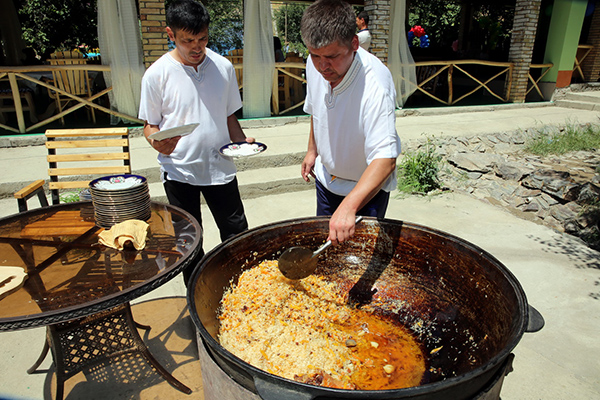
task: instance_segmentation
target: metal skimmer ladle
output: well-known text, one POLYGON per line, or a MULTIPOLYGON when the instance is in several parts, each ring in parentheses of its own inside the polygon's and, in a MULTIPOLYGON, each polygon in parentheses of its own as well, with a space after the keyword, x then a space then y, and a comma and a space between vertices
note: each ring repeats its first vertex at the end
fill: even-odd
MULTIPOLYGON (((317 266, 318 256, 332 244, 331 240, 328 240, 314 252, 306 247, 297 246, 289 248, 279 257, 278 264, 280 271, 286 278, 296 280, 305 278, 311 275, 315 270, 317 266)), ((362 216, 356 216, 355 224, 359 223, 362 219, 362 216)))

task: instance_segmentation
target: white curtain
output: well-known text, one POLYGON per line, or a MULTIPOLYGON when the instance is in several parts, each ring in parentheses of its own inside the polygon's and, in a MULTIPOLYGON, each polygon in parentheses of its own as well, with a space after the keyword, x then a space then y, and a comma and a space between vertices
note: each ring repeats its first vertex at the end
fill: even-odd
MULTIPOLYGON (((143 57, 139 24, 135 0, 102 0, 98 3, 98 35, 100 52, 103 65, 110 65, 111 72, 105 72, 104 76, 107 87, 113 86, 113 90, 109 94, 111 108, 121 113, 136 117, 139 109, 141 86, 141 79, 145 71, 143 63, 143 57)), ((111 115, 111 123, 116 124, 120 118, 111 115)), ((130 123, 132 121, 122 120, 130 123)))
POLYGON ((267 117, 271 115, 271 97, 273 77, 275 65, 273 38, 273 30, 270 0, 244 0, 244 41, 243 64, 243 118, 267 117))
MULTIPOLYGON (((6 65, 16 66, 17 65, 22 65, 22 61, 25 56, 22 51, 25 47, 22 38, 22 33, 20 24, 17 13, 12 0, 0 0, 0 39, 2 42, 2 46, 0 46, 0 52, 4 51, 6 65)), ((0 58, 2 58, 1 53, 0 58)))
POLYGON ((397 107, 401 108, 404 104, 409 96, 416 90, 417 86, 415 63, 409 48, 407 39, 406 22, 406 0, 391 0, 391 22, 390 37, 388 53, 388 66, 393 76, 397 94, 397 107))

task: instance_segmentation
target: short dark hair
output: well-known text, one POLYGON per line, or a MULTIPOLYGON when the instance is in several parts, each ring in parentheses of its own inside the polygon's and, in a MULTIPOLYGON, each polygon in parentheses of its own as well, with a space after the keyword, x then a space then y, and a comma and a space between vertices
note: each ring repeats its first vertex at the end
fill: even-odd
POLYGON ((166 12, 166 21, 168 26, 175 32, 179 30, 185 31, 191 33, 192 35, 196 35, 208 28, 210 21, 210 17, 206 9, 203 4, 195 0, 176 0, 170 4, 166 12))
POLYGON ((301 34, 304 42, 308 47, 321 48, 327 46, 337 41, 346 46, 351 46, 352 41, 356 33, 356 19, 355 12, 349 4, 340 0, 318 0, 306 9, 301 20, 301 34))
POLYGON ((369 16, 367 12, 363 10, 357 14, 357 18, 362 19, 363 19, 366 25, 368 25, 369 21, 369 16))

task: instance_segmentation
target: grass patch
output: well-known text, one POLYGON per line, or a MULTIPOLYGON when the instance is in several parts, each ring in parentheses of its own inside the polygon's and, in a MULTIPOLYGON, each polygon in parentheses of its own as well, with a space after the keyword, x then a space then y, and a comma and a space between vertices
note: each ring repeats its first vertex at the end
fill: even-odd
POLYGON ((595 125, 577 126, 570 124, 563 130, 559 132, 554 132, 542 131, 533 139, 527 143, 525 150, 533 154, 542 156, 553 155, 561 155, 569 152, 578 151, 592 151, 600 148, 600 125, 595 125))
POLYGON ((439 175, 442 163, 442 156, 437 154, 435 150, 435 145, 429 137, 426 144, 420 149, 416 151, 406 153, 403 157, 398 167, 398 189, 401 193, 408 194, 425 194, 440 188, 441 186, 439 175))

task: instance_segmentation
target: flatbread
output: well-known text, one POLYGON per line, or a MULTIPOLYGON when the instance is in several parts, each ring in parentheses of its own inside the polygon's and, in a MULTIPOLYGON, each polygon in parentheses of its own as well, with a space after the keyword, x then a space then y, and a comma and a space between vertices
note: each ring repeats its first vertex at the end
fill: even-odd
POLYGON ((99 242, 104 245, 119 250, 123 250, 127 242, 131 242, 133 246, 136 250, 142 250, 145 246, 147 232, 149 225, 145 222, 140 220, 132 219, 113 225, 109 230, 105 230, 99 234, 99 242))

